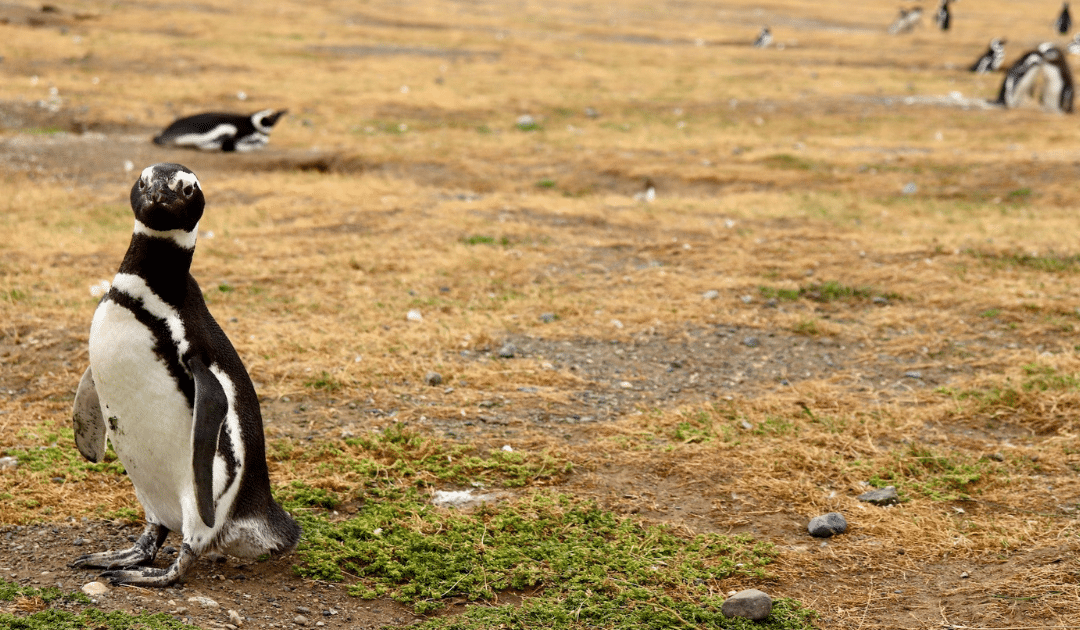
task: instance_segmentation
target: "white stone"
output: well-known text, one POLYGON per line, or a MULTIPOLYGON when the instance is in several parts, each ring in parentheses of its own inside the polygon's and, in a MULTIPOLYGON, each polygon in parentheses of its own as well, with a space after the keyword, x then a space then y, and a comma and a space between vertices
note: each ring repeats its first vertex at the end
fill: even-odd
POLYGON ((239 613, 235 610, 229 609, 228 614, 231 623, 237 626, 243 625, 243 619, 239 613))
POLYGON ((97 581, 93 581, 85 584, 81 587, 82 592, 91 597, 98 596, 108 593, 110 589, 106 584, 97 581))
POLYGON ((220 605, 216 601, 204 596, 195 596, 188 598, 187 602, 195 603, 199 604, 206 608, 216 608, 220 605))

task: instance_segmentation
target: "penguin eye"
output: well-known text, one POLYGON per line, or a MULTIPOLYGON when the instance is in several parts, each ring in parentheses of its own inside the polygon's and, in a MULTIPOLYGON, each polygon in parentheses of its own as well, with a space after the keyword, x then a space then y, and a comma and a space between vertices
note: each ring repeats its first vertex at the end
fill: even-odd
POLYGON ((188 184, 184 186, 182 190, 184 195, 190 197, 193 193, 194 189, 192 185, 188 184))
POLYGON ((145 180, 141 179, 138 182, 138 187, 141 191, 142 190, 146 188, 146 184, 145 180))

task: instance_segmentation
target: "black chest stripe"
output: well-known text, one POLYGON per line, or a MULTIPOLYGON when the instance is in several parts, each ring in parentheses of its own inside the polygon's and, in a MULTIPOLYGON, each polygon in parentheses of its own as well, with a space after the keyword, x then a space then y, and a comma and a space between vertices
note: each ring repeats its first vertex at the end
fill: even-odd
POLYGON ((154 352, 164 363, 191 407, 194 408, 195 400, 195 384, 193 379, 183 366, 177 348, 165 319, 153 315, 144 307, 142 301, 118 290, 112 289, 105 298, 128 310, 134 315, 136 320, 150 330, 155 339, 154 352))

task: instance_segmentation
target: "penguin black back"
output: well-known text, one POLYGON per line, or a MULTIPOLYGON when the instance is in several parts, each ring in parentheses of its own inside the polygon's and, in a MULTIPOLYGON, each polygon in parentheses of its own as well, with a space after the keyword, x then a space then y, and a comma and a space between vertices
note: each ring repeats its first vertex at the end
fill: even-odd
POLYGON ((153 139, 155 145, 185 147, 211 151, 248 151, 260 148, 268 143, 270 131, 278 121, 288 111, 267 109, 248 115, 218 112, 210 112, 198 114, 176 120, 153 139))

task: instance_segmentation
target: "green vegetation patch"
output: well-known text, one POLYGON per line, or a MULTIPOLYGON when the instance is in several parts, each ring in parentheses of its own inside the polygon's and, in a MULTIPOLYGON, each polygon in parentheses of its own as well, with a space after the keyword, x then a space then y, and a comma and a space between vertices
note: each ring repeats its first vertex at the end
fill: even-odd
MULTIPOLYGON (((666 526, 646 526, 598 508, 593 502, 539 492, 500 506, 485 505, 470 514, 434 507, 419 492, 409 491, 394 499, 375 500, 348 519, 335 522, 309 511, 299 513, 306 534, 297 552, 300 562, 294 569, 299 575, 321 580, 353 582, 348 592, 364 598, 387 597, 412 605, 418 614, 440 608, 447 597, 464 597, 470 600, 492 600, 508 588, 524 594, 522 606, 471 607, 460 617, 430 619, 424 627, 457 628, 524 627, 564 628, 591 627, 617 628, 742 627, 720 614, 723 597, 718 581, 733 576, 765 580, 764 567, 774 560, 773 546, 746 539, 712 534, 683 538, 666 526)), ((792 601, 779 601, 772 621, 756 628, 809 627, 809 614, 792 601)))
POLYGON ((1050 366, 1032 363, 1023 367, 1024 375, 1019 384, 1015 384, 1011 379, 1006 379, 1004 384, 980 389, 955 391, 946 389, 941 391, 961 401, 967 400, 976 401, 979 411, 985 411, 1002 408, 1017 409, 1022 407, 1031 400, 1032 396, 1043 392, 1057 393, 1070 392, 1074 393, 1080 391, 1080 375, 1060 373, 1057 369, 1050 366))
MULTIPOLYGON (((197 628, 177 621, 165 613, 135 615, 122 611, 105 612, 95 609, 87 609, 79 612, 47 608, 22 616, 12 613, 0 613, 0 628, 18 630, 180 630, 197 628)), ((0 601, 36 601, 37 607, 61 604, 66 606, 91 604, 91 600, 81 592, 64 592, 54 587, 38 588, 26 586, 0 579, 0 601)))
POLYGON ((969 249, 964 253, 979 260, 987 263, 993 268, 1028 268, 1036 271, 1053 273, 1074 272, 1080 271, 1080 255, 1070 255, 1051 253, 1043 255, 1016 252, 1012 253, 989 253, 969 249))
POLYGON ((864 301, 876 298, 899 299, 900 295, 893 293, 881 292, 869 287, 856 287, 845 285, 837 281, 826 281, 826 282, 810 284, 796 289, 787 289, 764 286, 759 287, 759 292, 764 299, 775 299, 781 301, 795 301, 799 299, 808 299, 819 302, 848 301, 864 301))
POLYGON ((882 466, 868 481, 875 487, 894 485, 903 494, 915 493, 936 501, 966 500, 979 491, 984 480, 1007 481, 1007 477, 1002 467, 985 460, 978 460, 958 454, 944 455, 930 448, 912 443, 905 450, 891 453, 891 460, 882 466))
POLYGON ((799 157, 788 154, 775 154, 764 158, 760 161, 765 167, 782 170, 812 170, 816 167, 812 161, 799 157))

